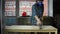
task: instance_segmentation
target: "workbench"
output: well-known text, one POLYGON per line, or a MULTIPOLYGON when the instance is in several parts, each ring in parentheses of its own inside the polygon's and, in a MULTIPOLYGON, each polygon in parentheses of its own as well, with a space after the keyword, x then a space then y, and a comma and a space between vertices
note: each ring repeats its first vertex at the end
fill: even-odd
POLYGON ((39 26, 29 25, 13 25, 11 26, 5 26, 5 29, 4 30, 6 34, 8 34, 8 32, 35 32, 33 33, 37 34, 37 32, 49 32, 49 34, 51 34, 51 32, 55 32, 55 34, 57 34, 57 28, 54 27, 49 25, 43 25, 41 30, 39 26))

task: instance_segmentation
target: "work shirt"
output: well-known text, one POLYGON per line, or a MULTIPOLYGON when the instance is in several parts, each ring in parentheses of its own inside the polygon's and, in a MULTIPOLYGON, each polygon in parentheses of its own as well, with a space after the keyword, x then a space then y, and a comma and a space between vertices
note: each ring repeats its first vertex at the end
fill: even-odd
POLYGON ((35 18, 35 16, 38 16, 41 20, 41 18, 43 14, 44 6, 43 8, 43 3, 41 2, 37 3, 35 3, 32 7, 32 11, 31 22, 33 25, 36 25, 37 21, 35 18))

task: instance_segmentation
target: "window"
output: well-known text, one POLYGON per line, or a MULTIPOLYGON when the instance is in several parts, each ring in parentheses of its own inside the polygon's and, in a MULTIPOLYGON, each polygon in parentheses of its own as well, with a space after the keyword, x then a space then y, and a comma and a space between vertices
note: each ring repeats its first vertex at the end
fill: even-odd
POLYGON ((27 16, 31 16, 32 14, 32 5, 36 2, 28 1, 19 1, 19 16, 22 16, 22 13, 25 12, 27 13, 27 16))
POLYGON ((6 0, 5 3, 5 16, 16 16, 16 12, 15 14, 16 8, 16 2, 14 1, 8 1, 6 0))

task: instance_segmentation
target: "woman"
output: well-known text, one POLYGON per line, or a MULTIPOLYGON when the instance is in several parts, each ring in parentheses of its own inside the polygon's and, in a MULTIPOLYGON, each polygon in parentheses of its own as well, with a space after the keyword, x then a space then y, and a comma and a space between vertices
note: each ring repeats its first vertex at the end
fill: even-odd
POLYGON ((31 20, 32 24, 37 25, 42 25, 42 18, 44 9, 43 0, 36 0, 36 2, 32 7, 32 15, 31 20))

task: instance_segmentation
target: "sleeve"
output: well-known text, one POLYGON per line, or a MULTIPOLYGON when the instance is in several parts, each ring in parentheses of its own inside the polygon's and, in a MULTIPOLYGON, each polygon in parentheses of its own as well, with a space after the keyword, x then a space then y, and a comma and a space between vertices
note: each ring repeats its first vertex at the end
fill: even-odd
POLYGON ((32 16, 36 16, 36 13, 35 6, 32 6, 32 16))

